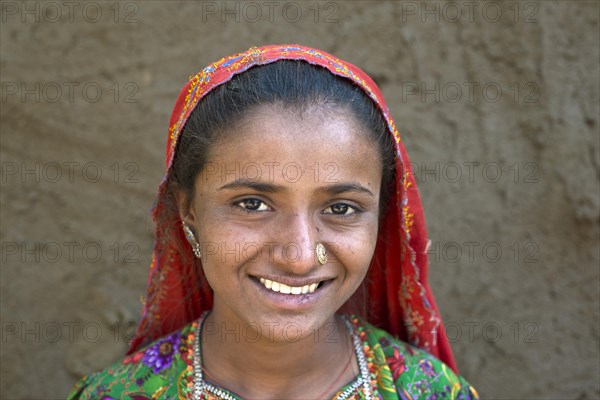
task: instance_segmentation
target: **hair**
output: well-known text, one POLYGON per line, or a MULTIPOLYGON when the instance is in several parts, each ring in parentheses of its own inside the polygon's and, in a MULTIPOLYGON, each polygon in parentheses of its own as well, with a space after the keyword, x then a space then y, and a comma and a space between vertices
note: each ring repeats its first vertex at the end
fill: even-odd
POLYGON ((229 131, 234 132, 237 125, 255 109, 263 105, 276 105, 292 111, 303 112, 313 106, 339 109, 350 112, 377 146, 382 166, 382 177, 380 197, 380 218, 385 214, 395 172, 394 137, 389 133, 387 124, 381 112, 364 91, 349 80, 335 75, 323 67, 313 65, 301 60, 280 60, 269 64, 253 67, 235 76, 228 82, 216 88, 205 96, 191 114, 182 131, 171 168, 170 190, 181 190, 185 193, 186 201, 184 205, 187 209, 193 200, 195 179, 207 161, 211 146, 219 136, 229 131))

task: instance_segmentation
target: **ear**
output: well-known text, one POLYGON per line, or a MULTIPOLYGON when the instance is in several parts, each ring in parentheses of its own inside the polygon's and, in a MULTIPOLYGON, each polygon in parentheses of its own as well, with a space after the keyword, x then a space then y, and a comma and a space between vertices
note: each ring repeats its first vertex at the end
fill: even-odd
POLYGON ((197 221, 193 205, 188 196, 183 190, 178 189, 174 191, 178 207, 179 215, 180 219, 187 224, 195 229, 197 221))

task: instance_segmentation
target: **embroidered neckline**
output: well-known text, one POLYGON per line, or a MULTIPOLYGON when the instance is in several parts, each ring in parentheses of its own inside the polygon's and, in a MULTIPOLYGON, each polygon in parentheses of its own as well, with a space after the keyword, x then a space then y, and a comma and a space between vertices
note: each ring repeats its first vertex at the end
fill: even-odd
MULTIPOLYGON (((366 342, 366 337, 363 331, 359 332, 358 318, 351 316, 341 315, 343 322, 351 336, 354 350, 359 366, 359 374, 353 381, 343 386, 336 394, 335 400, 348 400, 351 396, 356 395, 362 392, 365 400, 373 400, 377 389, 374 371, 369 367, 373 365, 371 358, 364 352, 371 348, 366 342)), ((212 395, 221 400, 239 400, 241 399, 225 389, 212 384, 204 380, 202 371, 201 336, 203 326, 209 311, 205 311, 200 318, 195 332, 193 358, 193 400, 212 399, 208 395, 212 395)))

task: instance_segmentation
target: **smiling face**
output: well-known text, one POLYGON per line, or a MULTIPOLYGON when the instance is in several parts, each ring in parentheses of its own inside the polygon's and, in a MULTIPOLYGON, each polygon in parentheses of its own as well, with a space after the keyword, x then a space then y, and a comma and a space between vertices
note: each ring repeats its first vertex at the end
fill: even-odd
MULTIPOLYGON (((211 146, 206 164, 196 179, 194 196, 189 208, 180 212, 182 219, 191 226, 202 246, 202 263, 205 276, 214 292, 213 314, 216 320, 236 322, 259 327, 264 335, 269 332, 270 340, 298 339, 309 335, 332 320, 334 314, 358 288, 368 269, 376 245, 382 165, 377 149, 361 126, 348 111, 335 107, 309 106, 302 114, 276 105, 264 105, 255 109, 232 131, 221 134, 211 146), (317 243, 325 245, 327 260, 322 266, 315 252, 317 243)), ((185 203, 179 194, 180 207, 185 203)))

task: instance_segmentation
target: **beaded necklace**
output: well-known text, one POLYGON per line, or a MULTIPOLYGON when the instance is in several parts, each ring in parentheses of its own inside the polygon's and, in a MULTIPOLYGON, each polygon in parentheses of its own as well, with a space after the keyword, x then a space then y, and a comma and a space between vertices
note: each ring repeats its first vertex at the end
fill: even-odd
MULTIPOLYGON (((193 388, 193 399, 198 400, 204 399, 217 400, 240 400, 226 390, 210 383, 204 380, 204 371, 202 365, 201 345, 200 347, 202 329, 207 312, 202 317, 196 332, 194 346, 193 367, 194 371, 193 388)), ((345 390, 335 397, 335 400, 347 400, 353 395, 358 395, 361 390, 365 400, 374 400, 373 391, 371 387, 371 376, 365 354, 363 351, 361 340, 355 331, 350 321, 346 316, 342 316, 344 324, 351 335, 355 354, 359 365, 359 376, 345 390)), ((340 376, 342 376, 350 364, 349 362, 340 376)), ((328 391, 336 383, 335 381, 327 390, 328 391)))

